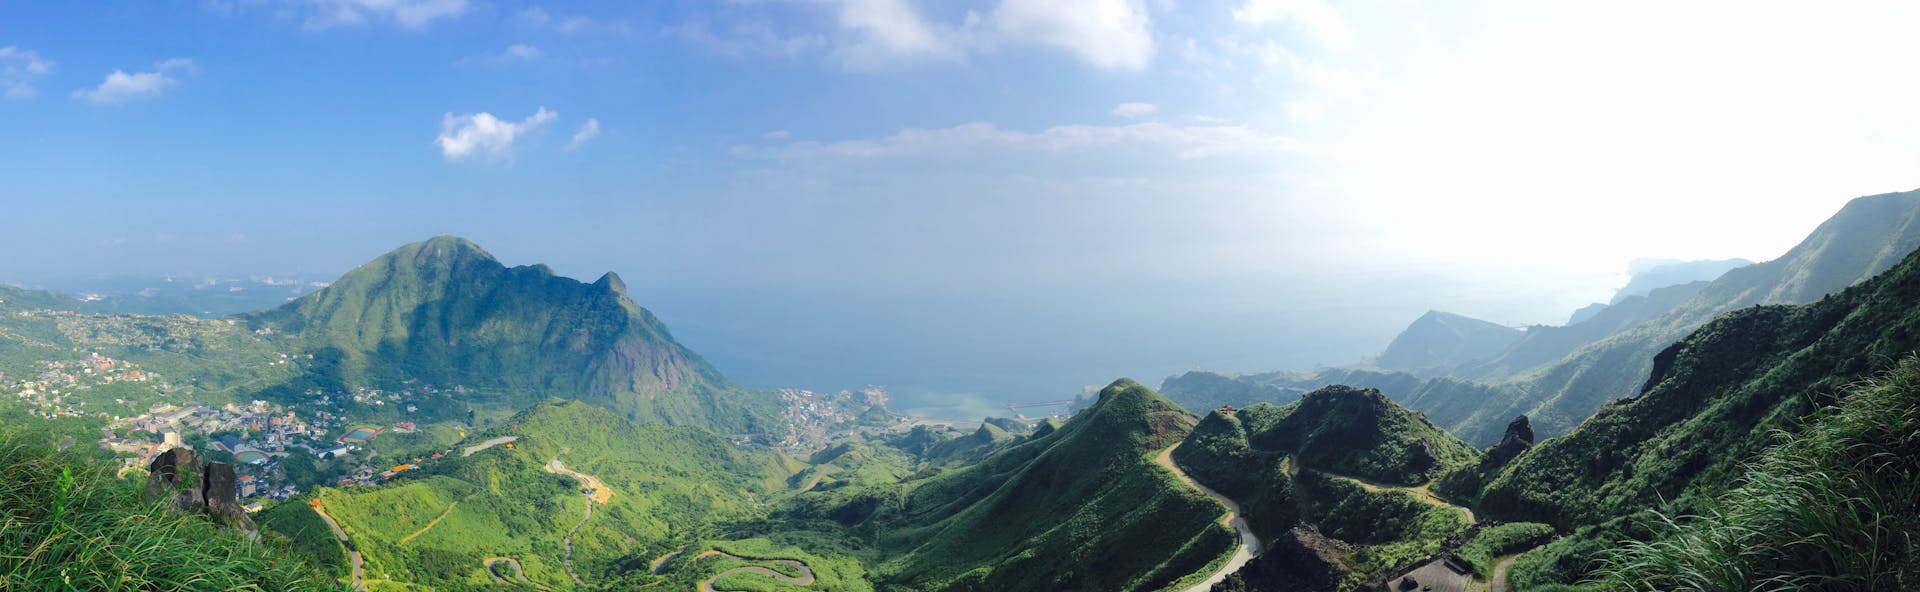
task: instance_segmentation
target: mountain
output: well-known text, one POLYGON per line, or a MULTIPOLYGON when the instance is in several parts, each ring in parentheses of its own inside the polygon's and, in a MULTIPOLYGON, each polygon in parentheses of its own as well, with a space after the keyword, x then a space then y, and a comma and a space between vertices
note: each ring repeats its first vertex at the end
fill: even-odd
POLYGON ((1498 324, 1450 313, 1429 311, 1411 324, 1396 337, 1374 363, 1378 368, 1413 371, 1448 368, 1496 354, 1523 336, 1523 331, 1498 324))
POLYGON ((674 340, 663 323, 629 299, 623 282, 610 272, 591 285, 556 275, 544 265, 507 267, 472 242, 453 237, 441 237, 403 246, 345 274, 329 286, 279 307, 239 317, 258 331, 283 335, 294 345, 316 355, 314 381, 324 385, 396 384, 409 380, 475 389, 470 402, 503 410, 519 409, 550 396, 575 398, 606 407, 631 419, 703 426, 727 434, 775 432, 781 424, 778 399, 736 388, 706 361, 674 340))
MULTIPOLYGON (((1733 269, 1703 286, 1673 286, 1649 292, 1644 308, 1659 315, 1630 324, 1647 313, 1619 311, 1624 319, 1602 322, 1610 328, 1626 327, 1587 343, 1584 328, 1600 318, 1560 329, 1535 328, 1500 354, 1461 372, 1490 376, 1513 375, 1510 379, 1480 379, 1444 376, 1427 379, 1405 373, 1326 369, 1312 373, 1268 373, 1235 378, 1276 387, 1282 392, 1337 383, 1380 389, 1398 402, 1425 414, 1435 423, 1476 446, 1489 446, 1501 439, 1505 425, 1515 416, 1526 415, 1543 438, 1566 433, 1606 402, 1635 392, 1647 380, 1655 354, 1721 313, 1759 304, 1797 304, 1810 302, 1883 272, 1920 245, 1920 191, 1855 198, 1780 259, 1733 269), (1669 308, 1659 301, 1687 296, 1669 308)), ((1228 392, 1217 388, 1198 393, 1169 389, 1167 395, 1178 402, 1247 405, 1256 400, 1224 401, 1213 395, 1228 392)))
POLYGON ((19 311, 38 309, 69 311, 79 311, 88 310, 92 307, 74 298, 55 292, 25 288, 0 284, 0 310, 19 311))
POLYGON ((1585 534, 1544 551, 1537 570, 1575 575, 1620 537, 1631 534, 1616 518, 1640 510, 1666 507, 1670 514, 1697 512, 1705 496, 1735 487, 1749 462, 1824 406, 1844 405, 1850 383, 1887 372, 1920 348, 1920 253, 1915 253, 1884 274, 1810 304, 1750 306, 1726 314, 1652 356, 1651 375, 1638 395, 1614 400, 1566 436, 1547 440, 1519 455, 1481 492, 1479 510, 1495 517, 1549 522, 1563 528, 1586 528, 1585 534))
POLYGON ((1349 589, 1367 579, 1387 577, 1418 558, 1439 554, 1468 532, 1470 516, 1428 493, 1428 486, 1438 477, 1471 468, 1481 455, 1411 410, 1395 405, 1377 390, 1335 386, 1318 389, 1287 405, 1258 404, 1242 409, 1218 409, 1209 414, 1173 453, 1173 459, 1200 482, 1238 502, 1252 528, 1278 555, 1249 564, 1228 589, 1254 584, 1282 589, 1349 589))
POLYGON ((1647 294, 1658 288, 1717 279, 1727 271, 1754 263, 1745 259, 1681 261, 1675 260, 1635 260, 1630 266, 1630 279, 1627 285, 1618 290, 1609 304, 1616 304, 1628 297, 1647 294))
POLYGON ((899 482, 803 494, 789 513, 793 519, 831 520, 882 552, 876 570, 881 589, 951 590, 1159 590, 1190 579, 1225 559, 1234 547, 1234 532, 1218 524, 1224 509, 1153 462, 1155 453, 1180 441, 1193 426, 1193 418, 1150 389, 1124 378, 1103 389, 1094 403, 1054 430, 1041 432, 963 468, 921 475, 899 482))

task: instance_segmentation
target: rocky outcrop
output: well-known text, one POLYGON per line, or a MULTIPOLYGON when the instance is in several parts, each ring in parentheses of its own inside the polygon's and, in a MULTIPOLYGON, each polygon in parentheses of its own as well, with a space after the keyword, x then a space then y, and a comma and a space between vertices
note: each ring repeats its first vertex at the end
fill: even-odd
POLYGON ((1309 525, 1292 529, 1276 538, 1263 553, 1243 568, 1212 588, 1210 592, 1257 592, 1279 590, 1314 592, 1336 590, 1352 571, 1339 558, 1354 549, 1351 545, 1323 535, 1309 525))
POLYGON ((1487 457, 1488 464, 1498 466, 1513 458, 1532 446, 1534 442, 1534 432, 1526 415, 1520 415, 1509 424, 1501 441, 1490 450, 1487 457))
POLYGON ((227 463, 206 461, 200 452, 184 448, 174 448, 157 455, 150 464, 145 493, 149 501, 166 501, 170 507, 185 513, 204 514, 217 524, 256 536, 258 528, 237 501, 237 477, 233 466, 227 463))

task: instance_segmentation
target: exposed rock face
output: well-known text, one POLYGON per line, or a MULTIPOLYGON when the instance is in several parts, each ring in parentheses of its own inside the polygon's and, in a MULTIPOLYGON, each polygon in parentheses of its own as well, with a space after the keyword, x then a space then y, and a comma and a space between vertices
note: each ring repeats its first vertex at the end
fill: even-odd
POLYGON ((1488 460, 1491 465, 1497 466, 1504 463, 1532 446, 1534 442, 1534 432, 1526 415, 1520 415, 1509 424, 1501 441, 1492 448, 1488 455, 1488 460))
POLYGON ((219 462, 210 462, 205 466, 206 488, 204 494, 207 514, 218 524, 248 533, 257 533, 257 527, 237 501, 237 478, 234 468, 231 464, 219 462))
POLYGON ((184 448, 174 448, 157 455, 150 464, 148 481, 146 487, 146 496, 149 501, 168 500, 178 510, 189 513, 199 513, 206 507, 205 498, 204 457, 200 452, 184 448))
POLYGON ((1353 550, 1349 544, 1321 535, 1314 527, 1296 527, 1276 538, 1266 551, 1243 568, 1212 588, 1212 592, 1319 591, 1333 591, 1351 572, 1340 559, 1341 555, 1353 550))
POLYGON ((165 500, 177 510, 188 513, 203 513, 209 516, 215 523, 257 536, 257 527, 237 501, 237 478, 233 466, 227 463, 205 461, 200 452, 184 448, 173 448, 156 456, 149 466, 149 476, 146 487, 146 497, 151 501, 165 500))

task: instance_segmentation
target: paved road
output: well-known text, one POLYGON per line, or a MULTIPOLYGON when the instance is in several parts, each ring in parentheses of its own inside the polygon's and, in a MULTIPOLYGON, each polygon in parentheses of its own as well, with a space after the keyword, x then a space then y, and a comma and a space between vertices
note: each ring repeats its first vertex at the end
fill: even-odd
POLYGON ((361 554, 357 551, 357 547, 350 542, 347 535, 337 522, 318 505, 312 505, 314 510, 329 526, 338 539, 347 548, 352 568, 352 585, 355 590, 364 592, 365 586, 362 576, 363 563, 361 554))
POLYGON ((478 452, 504 443, 513 442, 518 440, 518 436, 504 436, 491 439, 469 447, 463 450, 462 457, 468 457, 478 452))
POLYGON ((574 535, 591 517, 592 508, 594 504, 590 495, 583 495, 586 507, 582 520, 573 527, 562 540, 565 548, 564 564, 567 571, 574 581, 582 587, 587 586, 575 571, 571 560, 572 550, 572 539, 574 535))
POLYGON ((651 564, 649 574, 659 574, 661 569, 667 561, 681 554, 683 551, 673 551, 656 558, 651 564))
POLYGON ((802 575, 796 578, 768 568, 759 566, 744 566, 725 570, 699 583, 699 592, 717 592, 712 585, 715 581, 733 574, 746 572, 757 573, 771 577, 785 584, 795 586, 811 586, 816 579, 813 571, 805 564, 799 561, 786 559, 770 560, 750 559, 715 550, 708 550, 696 556, 695 560, 711 555, 720 555, 742 561, 757 561, 787 565, 797 568, 802 575))
POLYGON ((1249 527, 1237 503, 1194 480, 1173 462, 1171 454, 1180 444, 1176 444, 1160 452, 1155 458, 1155 462, 1166 468, 1183 482, 1225 506, 1227 511, 1220 522, 1239 533, 1240 543, 1227 564, 1200 583, 1187 588, 1184 592, 1206 592, 1242 567, 1260 551, 1260 543, 1249 527))
MULTIPOLYGON (((1471 580, 1471 575, 1457 573, 1446 567, 1443 560, 1436 559, 1419 567, 1403 576, 1414 578, 1422 588, 1431 587, 1432 592, 1465 592, 1471 580)), ((1397 590, 1401 579, 1397 577, 1389 582, 1389 588, 1397 590)))
POLYGON ((1509 571, 1516 560, 1518 555, 1512 555, 1500 559, 1496 564, 1491 575, 1491 583, 1490 588, 1491 592, 1504 592, 1506 588, 1509 571))

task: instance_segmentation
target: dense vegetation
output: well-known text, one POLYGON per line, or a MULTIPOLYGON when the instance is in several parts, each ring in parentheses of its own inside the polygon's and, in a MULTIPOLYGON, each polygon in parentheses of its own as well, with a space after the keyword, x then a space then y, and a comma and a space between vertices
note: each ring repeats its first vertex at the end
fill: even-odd
POLYGON ((1508 420, 1526 414, 1544 438, 1565 434, 1607 402, 1633 392, 1649 377, 1655 354, 1723 313, 1755 305, 1809 303, 1887 270, 1920 245, 1920 191, 1856 198, 1779 259, 1731 270, 1672 306, 1655 299, 1672 299, 1685 291, 1651 294, 1641 308, 1614 313, 1621 317, 1595 326, 1595 319, 1562 329, 1536 328, 1500 355, 1481 363, 1482 370, 1463 370, 1469 378, 1441 377, 1426 380, 1401 372, 1374 372, 1337 368, 1308 373, 1281 372, 1241 376, 1233 379, 1274 388, 1252 389, 1196 382, 1181 384, 1208 388, 1177 388, 1171 379, 1164 390, 1174 401, 1197 408, 1287 401, 1292 394, 1332 383, 1377 388, 1466 441, 1480 447, 1497 443, 1508 420))
POLYGON ((1920 552, 1915 552, 1913 537, 1920 532, 1920 359, 1908 358, 1887 376, 1862 383, 1836 405, 1815 414, 1813 422, 1748 464, 1738 486, 1712 498, 1698 515, 1658 520, 1653 540, 1628 542, 1597 574, 1604 587, 1624 590, 1689 588, 1703 590, 1904 590, 1920 582, 1920 552))
MULTIPOLYGON (((543 265, 507 268, 473 243, 449 236, 401 247, 345 274, 329 287, 273 309, 242 316, 251 328, 285 335, 291 345, 316 356, 309 375, 281 390, 287 398, 309 387, 398 384, 408 380, 473 388, 465 402, 515 411, 550 395, 568 396, 609 408, 631 419, 703 426, 722 434, 771 434, 783 425, 777 398, 735 387, 701 357, 677 343, 662 322, 627 298, 625 285, 611 273, 590 284, 558 276, 543 265)), ((465 409, 451 408, 437 411, 444 417, 465 409)))
MULTIPOLYGON (((764 514, 764 497, 784 489, 790 472, 774 452, 734 446, 705 430, 657 423, 634 424, 600 408, 573 401, 550 401, 512 417, 502 428, 472 436, 471 443, 506 435, 519 436, 512 447, 496 446, 467 457, 449 458, 420 470, 420 475, 376 487, 320 490, 315 497, 349 534, 366 557, 368 577, 454 588, 490 582, 481 560, 490 557, 515 558, 530 581, 554 588, 576 587, 564 568, 563 538, 572 530, 574 566, 583 579, 597 582, 619 577, 657 555, 724 535, 717 529, 764 514), (614 493, 584 521, 587 501, 577 480, 545 470, 549 461, 560 460, 568 469, 599 478, 614 493)), ((264 523, 268 529, 283 529, 296 546, 328 563, 341 551, 312 535, 311 521, 284 515, 313 513, 303 504, 286 504, 268 512, 264 523)))
POLYGON ((0 434, 0 467, 7 477, 0 480, 0 589, 129 590, 260 590, 323 589, 331 586, 331 580, 305 562, 285 560, 285 542, 271 536, 258 545, 239 533, 219 529, 202 516, 179 513, 144 501, 139 483, 117 479, 88 446, 73 452, 57 452, 39 438, 8 431, 0 434))
POLYGON ((813 522, 816 528, 840 530, 856 540, 866 540, 880 580, 887 590, 1157 590, 1191 577, 1226 557, 1236 537, 1217 522, 1224 509, 1152 462, 1153 455, 1185 437, 1194 419, 1154 392, 1128 379, 1103 389, 1097 402, 1055 429, 1041 431, 974 464, 950 470, 925 472, 901 482, 845 487, 801 495, 784 515, 794 525, 813 522))

